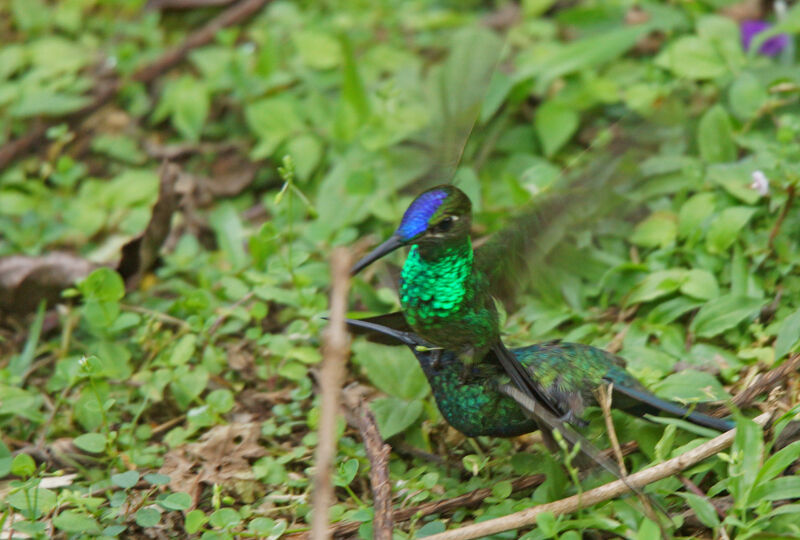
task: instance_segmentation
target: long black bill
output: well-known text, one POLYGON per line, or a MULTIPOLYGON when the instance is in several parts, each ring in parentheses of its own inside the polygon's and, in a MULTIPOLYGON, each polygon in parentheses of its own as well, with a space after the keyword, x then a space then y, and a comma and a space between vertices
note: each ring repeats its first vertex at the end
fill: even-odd
POLYGON ((425 343, 415 335, 409 332, 405 332, 397 330, 378 324, 362 320, 354 319, 345 319, 345 322, 349 325, 361 328, 388 336, 412 348, 425 343))
POLYGON ((404 245, 403 241, 399 235, 395 234, 377 247, 365 256, 354 265, 351 270, 351 275, 355 275, 370 264, 404 245))

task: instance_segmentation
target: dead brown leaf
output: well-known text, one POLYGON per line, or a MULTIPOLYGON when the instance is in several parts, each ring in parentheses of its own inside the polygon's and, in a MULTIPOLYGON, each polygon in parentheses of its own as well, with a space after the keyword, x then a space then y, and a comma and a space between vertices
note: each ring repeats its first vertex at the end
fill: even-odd
POLYGON ((258 442, 261 431, 260 423, 250 421, 212 427, 196 443, 190 443, 174 449, 167 453, 160 472, 170 477, 170 488, 174 491, 181 491, 190 494, 195 505, 202 492, 202 484, 217 484, 232 486, 239 491, 253 489, 254 480, 250 460, 264 456, 267 452, 258 442))
POLYGON ((129 290, 135 288, 143 275, 155 265, 161 248, 169 233, 173 215, 178 207, 179 195, 176 189, 176 184, 180 175, 180 169, 175 165, 165 162, 160 169, 160 183, 158 199, 153 208, 150 220, 144 231, 121 248, 121 258, 117 268, 125 281, 129 290))
POLYGON ((68 253, 56 252, 41 256, 14 255, 0 258, 0 311, 11 314, 20 315, 34 311, 41 300, 45 299, 50 306, 59 301, 61 291, 72 286, 79 280, 87 276, 97 265, 77 256, 68 253))

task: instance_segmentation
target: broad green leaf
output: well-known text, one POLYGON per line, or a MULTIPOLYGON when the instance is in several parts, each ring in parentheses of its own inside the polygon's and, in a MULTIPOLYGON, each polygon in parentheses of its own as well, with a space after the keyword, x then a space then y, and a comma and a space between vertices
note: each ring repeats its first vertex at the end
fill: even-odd
POLYGON ((722 76, 728 72, 725 62, 713 44, 708 41, 695 36, 684 36, 678 38, 667 46, 665 50, 656 57, 655 64, 669 70, 679 77, 696 80, 706 80, 722 76))
POLYGON ((569 140, 578 128, 579 117, 576 111, 566 106, 553 101, 547 101, 537 109, 535 119, 535 125, 538 136, 546 156, 552 156, 569 140))
POLYGON ((53 524, 60 530, 70 533, 97 534, 100 532, 100 527, 96 520, 92 517, 83 513, 73 510, 65 510, 57 515, 53 520, 53 524))
POLYGON ((382 345, 361 341, 353 344, 354 357, 357 363, 365 368, 367 376, 373 384, 389 395, 408 400, 421 399, 429 393, 429 386, 426 378, 417 360, 403 347, 387 347, 382 345))
POLYGON ((37 89, 35 90, 21 92, 18 100, 9 109, 10 116, 20 118, 26 118, 38 116, 62 116, 77 111, 90 103, 90 99, 86 96, 37 89))
POLYGON ((134 487, 138 482, 140 478, 140 474, 136 470, 132 470, 117 474, 111 476, 111 482, 115 485, 120 487, 124 489, 128 489, 134 487))
MULTIPOLYGON (((196 534, 208 520, 208 518, 202 510, 198 509, 194 509, 186 514, 184 526, 185 530, 188 534, 196 534)), ((264 518, 255 518, 259 520, 264 518)))
POLYGON ((753 159, 747 158, 734 163, 720 163, 709 166, 706 171, 708 179, 716 184, 721 186, 730 194, 748 205, 756 204, 762 196, 751 187, 752 181, 752 175, 759 167, 753 159))
POLYGON ((640 282, 636 286, 628 299, 628 304, 632 304, 650 301, 669 294, 675 291, 685 283, 687 276, 687 271, 682 269, 671 269, 669 270, 657 271, 649 274, 640 282))
POLYGON ((74 438, 73 442, 78 448, 91 453, 99 453, 103 452, 106 446, 107 439, 105 435, 97 433, 87 433, 74 438))
POLYGON ((241 522, 241 516, 237 510, 233 508, 221 508, 213 512, 209 517, 209 522, 212 526, 220 528, 225 528, 234 526, 241 522))
POLYGON ((715 208, 716 198, 715 194, 706 192, 696 194, 686 201, 681 207, 678 218, 678 232, 680 237, 684 238, 693 234, 698 230, 707 218, 713 214, 715 208))
POLYGON ((680 288, 682 294, 695 298, 705 300, 709 300, 719 296, 719 288, 715 275, 706 270, 700 269, 692 269, 687 271, 685 279, 680 288))
POLYGON ((248 525, 248 530, 267 540, 277 540, 287 528, 287 522, 284 520, 274 520, 270 518, 258 517, 251 520, 248 525))
POLYGON ((253 151, 253 159, 260 159, 272 155, 279 144, 289 137, 301 133, 304 129, 304 123, 299 112, 299 105, 294 98, 286 96, 264 98, 245 107, 245 118, 250 130, 259 138, 259 143, 253 151))
POLYGON ((184 511, 189 509, 192 505, 192 498, 189 494, 180 492, 170 494, 158 503, 167 510, 171 510, 184 511))
POLYGON ((111 269, 106 267, 102 267, 95 270, 81 282, 77 286, 86 299, 102 301, 117 301, 123 298, 125 291, 124 282, 118 273, 111 269))
POLYGON ((710 253, 720 253, 730 248, 739 237, 739 233, 747 224, 755 212, 755 208, 740 206, 727 208, 717 215, 712 222, 709 228, 706 238, 706 247, 710 253))
POLYGON ((28 454, 22 453, 14 457, 10 467, 10 472, 16 476, 26 478, 32 476, 36 471, 36 465, 33 459, 28 454))
POLYGON ((800 309, 799 309, 784 319, 777 336, 775 343, 775 359, 778 360, 782 358, 794 348, 800 340, 800 309))
POLYGON ((24 488, 5 496, 4 502, 20 511, 27 519, 35 519, 49 512, 55 508, 57 500, 55 492, 44 488, 24 488))
POLYGON ((764 300, 743 296, 731 295, 729 294, 710 301, 701 308, 693 320, 690 327, 691 331, 700 337, 713 337, 737 325, 746 319, 756 316, 765 302, 764 300))
POLYGON ((413 424, 422 413, 423 409, 423 403, 420 400, 408 401, 393 397, 374 399, 370 405, 375 417, 382 437, 385 440, 403 431, 413 424))
POLYGON ((303 63, 309 67, 322 70, 334 68, 340 64, 342 57, 342 53, 340 43, 333 37, 326 33, 315 30, 305 30, 291 33, 291 38, 296 48, 303 63))
POLYGON ((143 528, 153 527, 160 522, 161 513, 157 510, 153 508, 145 507, 146 508, 141 508, 136 512, 135 517, 136 524, 143 528))
POLYGON ((674 215, 666 212, 655 212, 645 220, 639 223, 636 227, 631 238, 631 242, 643 247, 665 247, 675 242, 677 234, 677 223, 674 215))
POLYGON ((728 99, 731 110, 735 116, 741 120, 749 120, 755 116, 766 102, 768 98, 767 90, 760 80, 752 74, 746 72, 739 75, 728 90, 728 99))
POLYGON ((733 128, 728 114, 721 105, 715 105, 703 114, 699 123, 697 137, 701 157, 708 163, 729 162, 736 158, 736 148, 733 138, 733 128))

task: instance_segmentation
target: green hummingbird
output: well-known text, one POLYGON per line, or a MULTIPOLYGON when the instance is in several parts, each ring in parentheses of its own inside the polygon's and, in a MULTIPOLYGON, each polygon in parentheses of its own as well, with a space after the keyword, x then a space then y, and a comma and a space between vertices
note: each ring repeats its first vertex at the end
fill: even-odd
MULTIPOLYGON (((727 431, 735 427, 732 422, 699 413, 653 395, 626 369, 622 358, 595 347, 555 340, 509 350, 527 372, 558 405, 557 414, 573 424, 582 424, 585 407, 597 405, 595 392, 603 384, 613 384, 612 404, 615 408, 637 416, 662 412, 685 419, 694 424, 719 431, 727 431)), ((465 367, 459 356, 448 350, 441 351, 437 360, 425 341, 413 332, 399 330, 380 324, 380 317, 346 320, 356 334, 365 334, 373 341, 394 345, 405 344, 414 353, 428 381, 441 414, 450 425, 467 436, 475 437, 483 435, 505 437, 517 436, 537 429, 537 422, 528 415, 522 405, 513 399, 504 373, 497 364, 484 362, 466 367, 473 375, 465 381, 460 377, 465 367)))

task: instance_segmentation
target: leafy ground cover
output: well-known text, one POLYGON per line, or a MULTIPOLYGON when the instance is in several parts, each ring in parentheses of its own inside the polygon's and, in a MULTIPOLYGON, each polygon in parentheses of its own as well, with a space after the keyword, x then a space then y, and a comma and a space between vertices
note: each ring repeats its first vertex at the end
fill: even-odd
MULTIPOLYGON (((330 280, 327 259, 334 245, 351 245, 364 234, 388 235, 415 193, 460 147, 460 116, 487 72, 494 74, 455 178, 475 202, 477 235, 499 229, 509 214, 558 182, 564 170, 580 171, 606 152, 609 139, 634 132, 650 154, 638 165, 643 181, 627 195, 635 211, 606 218, 570 236, 568 259, 552 283, 522 298, 504 325, 511 345, 558 338, 617 349, 631 371, 660 396, 678 400, 730 400, 786 361, 800 341, 800 220, 794 189, 800 175, 800 76, 793 43, 800 27, 798 6, 776 14, 757 4, 712 0, 689 3, 525 1, 520 5, 471 2, 266 2, 245 19, 218 31, 162 73, 143 77, 141 70, 228 7, 191 7, 191 2, 127 0, 13 0, 0 5, 0 427, 0 517, 5 535, 233 538, 303 534, 311 521, 310 483, 320 410, 314 383, 330 280), (766 20, 777 26, 755 37, 741 32, 744 20, 766 20), (491 52, 485 26, 504 36, 500 62, 491 52), (24 149, 18 142, 38 130, 42 137, 24 149), (104 91, 111 97, 83 115, 104 91)), ((393 445, 390 470, 395 508, 408 514, 394 534, 400 538, 430 534, 561 498, 577 489, 559 457, 544 453, 536 437, 467 439, 442 423, 423 375, 408 352, 355 340, 348 378, 366 387, 382 435, 393 445), (484 488, 480 502, 416 513, 417 506, 484 488), (518 477, 546 473, 539 486, 518 477)), ((800 537, 800 480, 792 475, 800 444, 774 438, 797 412, 798 377, 791 370, 747 406, 782 417, 767 437, 745 418, 731 450, 648 488, 671 511, 675 537, 800 537)), ((358 431, 340 419, 332 522, 357 524, 348 533, 370 537, 373 513, 367 459, 358 431)), ((658 532, 632 499, 620 499, 562 517, 545 516, 525 538, 577 538, 588 528, 609 536, 651 538, 658 532)), ((615 414, 619 439, 640 444, 627 463, 635 470, 702 443, 704 435, 615 414)), ((391 273, 378 269, 353 283, 353 312, 384 312, 398 308, 391 273)), ((607 445, 599 412, 587 430, 601 447, 607 445)), ((584 489, 608 480, 598 473, 584 481, 584 489)))

